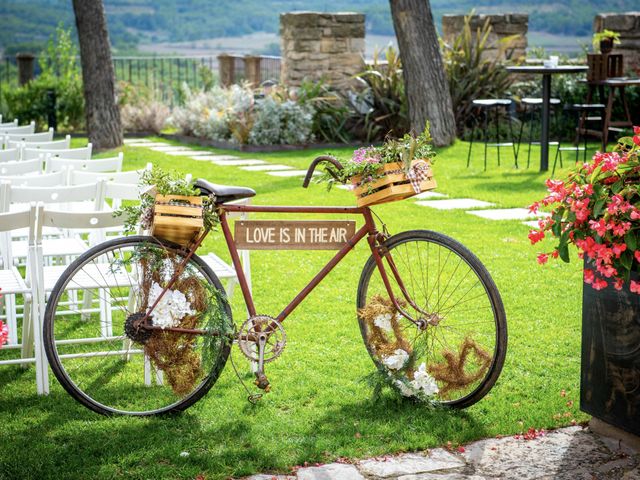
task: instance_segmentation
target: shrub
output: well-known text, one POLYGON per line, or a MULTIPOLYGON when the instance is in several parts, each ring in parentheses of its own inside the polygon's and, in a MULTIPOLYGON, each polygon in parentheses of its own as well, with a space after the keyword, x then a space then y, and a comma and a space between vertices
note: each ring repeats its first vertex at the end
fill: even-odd
POLYGON ((478 98, 496 98, 503 97, 512 83, 511 77, 500 61, 507 53, 516 35, 499 40, 497 55, 486 55, 487 43, 492 30, 488 18, 482 28, 474 32, 470 26, 471 16, 466 16, 461 34, 449 45, 442 42, 443 57, 457 125, 458 133, 463 135, 465 127, 469 126, 473 108, 472 100, 478 98))
POLYGON ((312 125, 311 129, 314 137, 320 140, 328 142, 338 142, 349 143, 354 137, 353 127, 355 119, 353 109, 341 93, 333 89, 322 80, 312 82, 305 79, 297 90, 297 101, 304 105, 308 105, 313 111, 312 125))
POLYGON ((303 144, 312 141, 313 111, 310 106, 298 103, 288 99, 281 101, 274 96, 268 96, 256 103, 254 110, 254 121, 248 139, 248 143, 259 145, 282 144, 303 144))
POLYGON ((357 124, 356 128, 358 137, 368 141, 382 140, 386 137, 400 137, 409 131, 408 106, 405 92, 401 61, 398 52, 390 45, 384 52, 385 62, 381 62, 379 52, 374 52, 373 62, 365 67, 364 71, 357 76, 361 83, 363 88, 361 92, 351 97, 351 103, 357 118, 357 124))
POLYGON ((54 36, 49 41, 47 49, 40 55, 39 60, 42 71, 40 76, 21 87, 5 92, 5 98, 10 115, 23 121, 35 120, 40 129, 48 123, 48 116, 51 108, 48 91, 53 91, 56 97, 55 111, 59 129, 70 130, 82 128, 84 124, 84 100, 81 77, 77 62, 77 50, 71 39, 71 33, 58 26, 54 36))
POLYGON ((118 101, 120 109, 123 128, 125 132, 147 133, 145 132, 159 133, 164 127, 170 114, 169 108, 160 102, 154 99, 151 90, 145 87, 138 85, 134 86, 126 82, 120 82, 118 85, 118 101))

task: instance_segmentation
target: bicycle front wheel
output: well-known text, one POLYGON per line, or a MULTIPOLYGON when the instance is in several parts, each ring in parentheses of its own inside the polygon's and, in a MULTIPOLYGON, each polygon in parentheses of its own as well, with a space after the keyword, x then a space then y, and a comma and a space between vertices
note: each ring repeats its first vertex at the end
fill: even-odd
POLYGON ((368 351, 383 378, 404 396, 459 408, 468 407, 483 398, 497 381, 506 356, 507 334, 506 316, 498 290, 485 267, 466 247, 449 237, 435 232, 421 230, 404 232, 393 236, 385 242, 383 263, 395 297, 403 311, 420 324, 417 325, 399 312, 390 299, 372 256, 365 265, 360 280, 357 299, 358 319, 362 335, 368 351))
POLYGON ((135 236, 111 240, 96 246, 77 258, 61 275, 49 297, 44 318, 44 339, 46 353, 53 372, 67 392, 83 405, 101 414, 152 415, 183 410, 201 398, 216 381, 228 358, 233 330, 230 309, 219 280, 203 260, 195 255, 186 261, 184 252, 177 245, 151 237, 135 236), (138 322, 175 275, 176 281, 159 300, 150 318, 153 329, 141 328, 138 322), (168 329, 200 330, 200 334, 176 332, 168 329))

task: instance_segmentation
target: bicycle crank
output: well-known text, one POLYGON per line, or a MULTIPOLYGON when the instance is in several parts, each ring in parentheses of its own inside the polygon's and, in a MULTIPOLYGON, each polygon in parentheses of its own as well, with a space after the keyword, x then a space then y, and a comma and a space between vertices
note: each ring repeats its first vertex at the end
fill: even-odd
POLYGON ((286 344, 286 335, 283 325, 276 319, 266 315, 257 315, 251 317, 242 324, 237 335, 237 339, 238 345, 242 353, 250 360, 257 363, 256 380, 256 385, 265 391, 269 391, 269 382, 264 371, 264 364, 272 361, 279 357, 283 350, 286 344))

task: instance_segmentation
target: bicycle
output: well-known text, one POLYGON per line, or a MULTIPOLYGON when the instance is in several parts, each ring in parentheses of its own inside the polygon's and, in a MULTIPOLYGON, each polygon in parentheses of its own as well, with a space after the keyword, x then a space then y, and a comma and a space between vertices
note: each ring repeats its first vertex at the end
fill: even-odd
MULTIPOLYGON (((329 272, 365 237, 372 252, 359 278, 356 302, 359 325, 365 346, 377 369, 401 394, 456 408, 466 408, 483 398, 495 384, 505 360, 507 340, 506 318, 500 295, 488 271, 473 253, 450 237, 429 230, 413 230, 390 235, 384 225, 379 230, 370 207, 265 206, 229 203, 256 195, 250 188, 214 185, 202 179, 194 182, 201 195, 214 199, 225 241, 233 263, 248 314, 247 320, 237 329, 232 320, 232 312, 219 279, 196 252, 209 231, 205 229, 187 248, 152 236, 130 236, 113 239, 93 247, 69 265, 51 293, 44 317, 44 345, 51 368, 65 390, 79 403, 100 414, 153 415, 182 411, 197 402, 213 387, 227 361, 233 343, 256 365, 256 385, 264 391, 270 389, 264 366, 280 356, 286 344, 284 321, 329 272), (277 316, 258 315, 243 269, 227 216, 232 212, 293 214, 304 213, 358 216, 365 222, 277 316)), ((302 186, 307 187, 317 165, 325 161, 341 167, 332 157, 318 157, 311 163, 302 186)))

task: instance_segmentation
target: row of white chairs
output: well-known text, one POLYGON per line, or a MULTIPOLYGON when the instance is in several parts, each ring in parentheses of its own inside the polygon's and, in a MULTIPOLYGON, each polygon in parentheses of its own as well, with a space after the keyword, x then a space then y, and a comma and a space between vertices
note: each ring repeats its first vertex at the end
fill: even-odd
MULTIPOLYGON (((131 172, 122 172, 123 156, 121 152, 118 156, 108 158, 88 160, 64 159, 56 157, 47 157, 44 161, 40 158, 31 160, 14 162, 0 163, 0 180, 8 180, 27 186, 46 186, 87 183, 95 178, 120 178, 127 183, 135 183, 139 182, 139 176, 131 172)), ((147 168, 152 167, 149 163, 147 168)))
POLYGON ((0 135, 13 134, 31 134, 35 133, 35 122, 31 121, 28 125, 19 126, 18 120, 17 119, 12 122, 0 123, 0 135))

